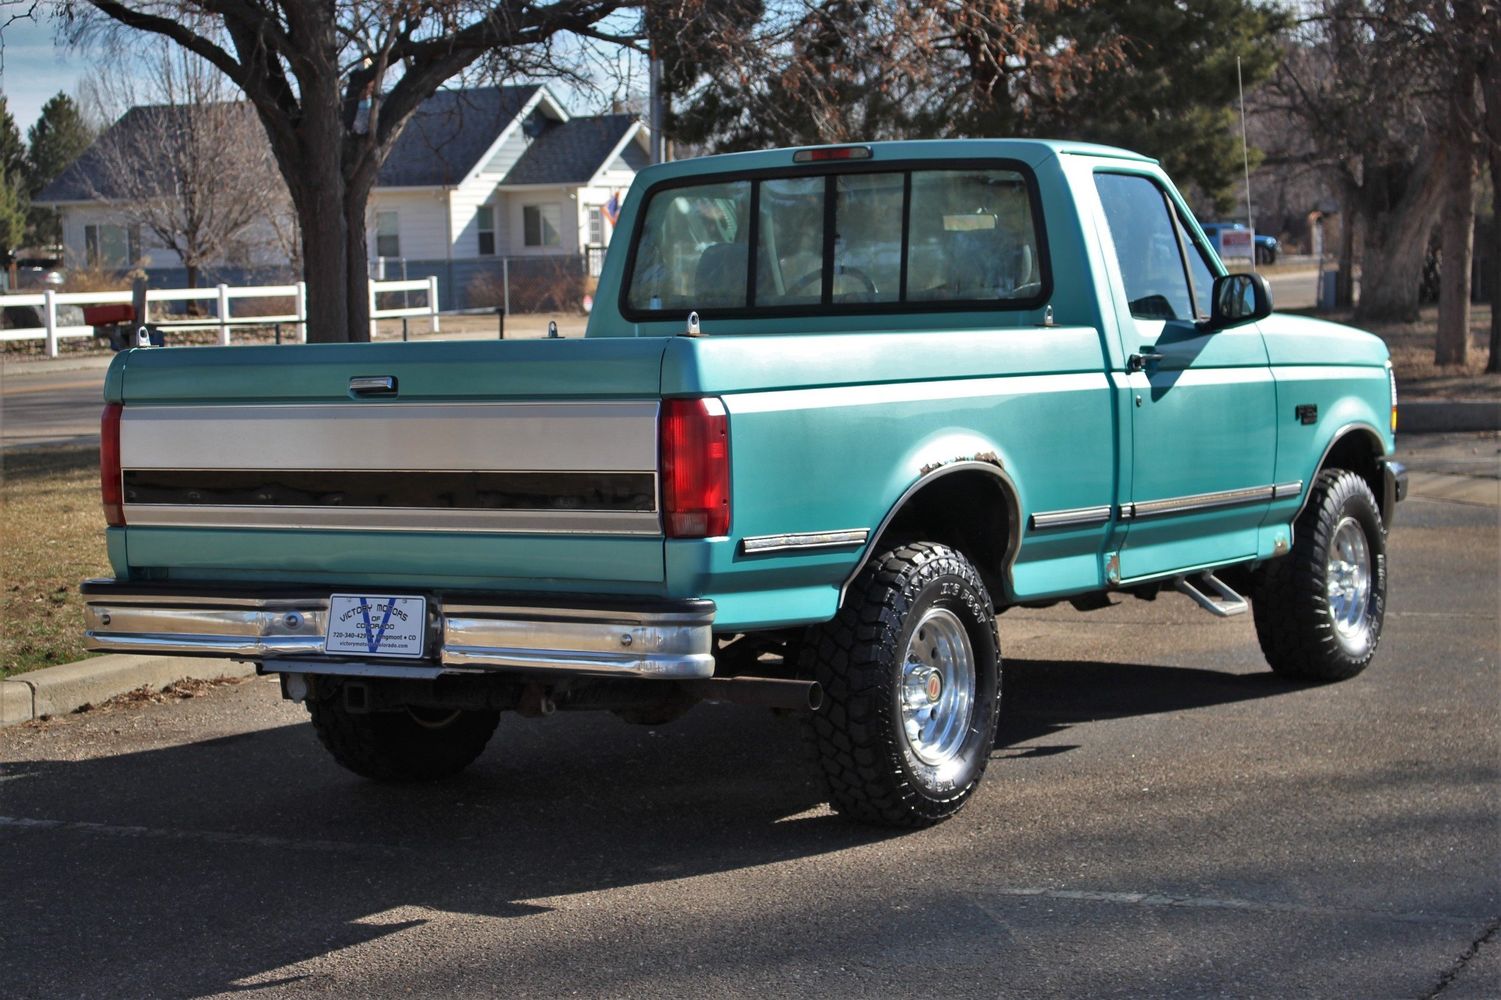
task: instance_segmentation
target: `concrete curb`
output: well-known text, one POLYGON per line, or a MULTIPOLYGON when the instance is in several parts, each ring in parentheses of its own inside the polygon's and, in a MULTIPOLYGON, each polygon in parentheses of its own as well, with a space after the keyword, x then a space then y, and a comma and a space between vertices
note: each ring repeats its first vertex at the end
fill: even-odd
POLYGON ((1398 433, 1425 433, 1487 431, 1501 430, 1501 402, 1478 400, 1399 399, 1398 433))
POLYGON ((254 665, 219 659, 144 656, 112 654, 26 673, 0 682, 0 726, 7 726, 46 716, 69 714, 86 705, 97 704, 146 685, 158 690, 184 678, 205 680, 254 676, 254 665))

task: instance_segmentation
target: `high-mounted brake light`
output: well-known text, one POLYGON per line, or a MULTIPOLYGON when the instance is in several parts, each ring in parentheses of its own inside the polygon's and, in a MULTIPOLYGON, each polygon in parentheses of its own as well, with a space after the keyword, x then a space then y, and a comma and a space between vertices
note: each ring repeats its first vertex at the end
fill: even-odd
POLYGON ((659 426, 659 452, 665 535, 670 538, 704 538, 728 535, 730 526, 729 461, 728 424, 726 411, 721 401, 715 398, 669 399, 663 401, 659 426))
POLYGON ((120 424, 123 407, 121 403, 110 403, 105 406, 101 416, 100 463, 102 505, 107 525, 113 527, 124 527, 122 478, 120 451, 120 424))
POLYGON ((826 161, 857 160, 863 160, 872 158, 872 149, 867 146, 839 146, 837 147, 820 147, 795 151, 793 159, 795 163, 826 161))

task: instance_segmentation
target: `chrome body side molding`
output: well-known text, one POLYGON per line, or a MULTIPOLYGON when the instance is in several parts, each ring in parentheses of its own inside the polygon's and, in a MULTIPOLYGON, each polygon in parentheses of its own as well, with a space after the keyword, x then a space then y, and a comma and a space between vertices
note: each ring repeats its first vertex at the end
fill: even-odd
POLYGON ((815 532, 753 536, 742 538, 742 550, 747 554, 758 554, 802 550, 815 550, 863 545, 869 537, 868 529, 860 528, 815 532))
POLYGON ((1123 506, 1121 512, 1122 519, 1130 520, 1175 514, 1191 513, 1244 504, 1268 501, 1273 497, 1274 487, 1270 485, 1260 486, 1159 499, 1160 500, 1134 502, 1123 506))
POLYGON ((1033 513, 1030 518, 1031 527, 1035 530, 1043 530, 1053 528, 1089 526, 1104 523, 1109 520, 1115 508, 1110 504, 1055 511, 1033 513))

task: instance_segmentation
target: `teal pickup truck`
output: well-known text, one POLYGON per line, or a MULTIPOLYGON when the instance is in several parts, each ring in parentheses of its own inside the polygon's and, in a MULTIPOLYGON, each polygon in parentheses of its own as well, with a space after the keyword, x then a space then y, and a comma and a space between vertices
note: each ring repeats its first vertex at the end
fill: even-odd
POLYGON ((1177 589, 1217 616, 1250 610, 1271 669, 1308 682, 1349 678, 1370 662, 1382 631, 1387 580, 1386 533, 1407 481, 1393 454, 1396 392, 1385 345, 1354 329, 1273 313, 1263 278, 1226 272, 1157 163, 1126 151, 1074 143, 974 140, 803 148, 708 157, 643 169, 627 199, 584 339, 125 351, 109 370, 101 442, 112 579, 84 583, 89 647, 98 650, 237 657, 281 677, 283 695, 306 704, 321 740, 342 765, 376 780, 425 780, 457 772, 483 751, 502 711, 611 710, 630 721, 661 725, 705 698, 806 711, 834 808, 858 821, 916 827, 951 816, 975 790, 992 751, 1004 685, 996 613, 1065 600, 1082 610, 1177 589))

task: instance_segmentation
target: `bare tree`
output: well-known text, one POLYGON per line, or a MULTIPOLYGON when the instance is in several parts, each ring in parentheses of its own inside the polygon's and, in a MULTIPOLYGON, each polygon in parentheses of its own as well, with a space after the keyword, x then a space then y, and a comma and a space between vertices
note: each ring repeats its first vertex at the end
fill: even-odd
MULTIPOLYGON (((56 9, 82 27, 107 22, 162 36, 210 63, 238 87, 254 109, 288 188, 301 226, 304 274, 308 284, 309 340, 323 341, 368 340, 366 207, 380 167, 413 113, 442 84, 483 59, 497 76, 557 73, 552 44, 556 39, 587 38, 632 45, 639 34, 639 18, 617 16, 623 9, 640 6, 640 0, 339 0, 61 0, 56 9)), ((12 7, 24 0, 0 0, 12 7)))
POLYGON ((148 45, 143 59, 138 45, 128 71, 114 70, 100 74, 90 89, 106 110, 124 109, 120 118, 90 150, 83 174, 95 198, 111 203, 122 220, 151 232, 161 246, 176 252, 186 269, 189 287, 195 287, 204 266, 254 257, 257 248, 271 250, 277 247, 277 230, 289 208, 285 187, 252 108, 241 99, 222 74, 193 54, 162 41, 148 45))

